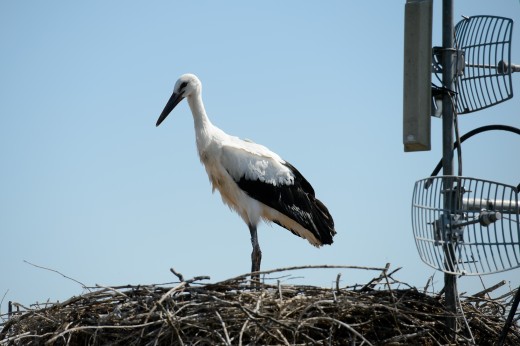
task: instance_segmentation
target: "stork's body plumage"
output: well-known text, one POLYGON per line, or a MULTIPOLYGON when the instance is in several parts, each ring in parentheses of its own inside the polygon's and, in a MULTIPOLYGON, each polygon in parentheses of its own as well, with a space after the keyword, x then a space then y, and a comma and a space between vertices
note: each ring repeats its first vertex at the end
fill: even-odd
POLYGON ((201 162, 203 163, 213 187, 219 191, 224 202, 239 214, 250 229, 253 249, 252 258, 252 273, 260 270, 261 253, 257 236, 257 226, 261 220, 274 222, 307 240, 313 245, 318 247, 324 244, 332 244, 335 233, 333 220, 326 207, 316 198, 312 187, 297 169, 264 146, 229 135, 212 124, 205 111, 201 94, 201 84, 198 78, 190 73, 180 77, 174 88, 174 92, 157 121, 157 127, 183 98, 187 98, 194 120, 197 148, 201 162))

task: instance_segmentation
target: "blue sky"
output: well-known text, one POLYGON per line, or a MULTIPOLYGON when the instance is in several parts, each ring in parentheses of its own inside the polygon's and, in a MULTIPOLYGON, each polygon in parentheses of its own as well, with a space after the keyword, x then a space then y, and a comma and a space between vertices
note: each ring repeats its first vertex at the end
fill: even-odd
MULTIPOLYGON (((192 119, 187 103, 181 103, 158 129, 154 125, 178 77, 186 72, 196 73, 202 81, 204 102, 212 122, 229 133, 264 144, 301 170, 334 217, 338 234, 333 245, 317 249, 276 225, 259 227, 259 238, 263 253, 263 270, 298 265, 325 264, 404 267, 395 277, 422 288, 435 271, 420 261, 412 236, 410 210, 414 182, 429 175, 441 156, 441 120, 432 119, 432 151, 404 154, 402 146, 403 1, 314 1, 215 2, 209 1, 92 1, 79 3, 63 1, 0 1, 0 159, 0 297, 5 296, 0 312, 5 313, 8 299, 27 305, 48 300, 63 300, 83 292, 82 286, 53 272, 32 267, 26 261, 58 271, 88 285, 150 284, 176 281, 168 269, 172 266, 186 277, 208 274, 213 282, 241 274, 250 270, 250 232, 239 217, 222 204, 218 192, 212 195, 210 184, 196 154, 192 119)), ((464 174, 514 185, 520 183, 519 136, 491 132, 469 140, 464 147, 464 174)), ((520 127, 519 97, 498 106, 460 118, 461 134, 485 124, 504 124, 520 127)), ((296 272, 288 282, 330 286, 340 271, 343 285, 363 284, 378 273, 352 270, 313 270, 296 272)), ((493 1, 456 1, 455 14, 458 22, 460 15, 495 14, 520 20, 520 3, 516 0, 493 1)), ((520 283, 518 270, 481 278, 488 287, 505 278, 513 288, 520 283)), ((433 45, 441 45, 441 1, 435 1, 433 45)), ((475 292, 483 288, 478 277, 458 280, 462 291, 475 292)), ((513 61, 520 64, 520 32, 516 26, 513 35, 513 61)), ((442 274, 435 274, 435 289, 443 287, 442 274)), ((520 76, 514 75, 514 91, 520 93, 520 76)))

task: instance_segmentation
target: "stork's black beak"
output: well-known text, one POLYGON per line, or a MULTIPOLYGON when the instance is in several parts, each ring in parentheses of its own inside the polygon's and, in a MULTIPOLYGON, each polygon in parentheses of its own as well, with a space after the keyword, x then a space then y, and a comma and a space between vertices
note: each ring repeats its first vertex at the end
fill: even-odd
POLYGON ((183 98, 184 98, 181 93, 178 93, 174 92, 168 101, 161 114, 157 121, 156 126, 159 126, 166 118, 170 113, 183 98))

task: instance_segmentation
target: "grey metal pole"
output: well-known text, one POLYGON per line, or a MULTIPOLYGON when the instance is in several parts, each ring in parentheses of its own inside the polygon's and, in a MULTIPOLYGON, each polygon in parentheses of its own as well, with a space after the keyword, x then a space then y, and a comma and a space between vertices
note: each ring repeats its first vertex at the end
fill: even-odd
MULTIPOLYGON (((443 62, 443 84, 447 90, 454 90, 454 82, 456 70, 454 66, 454 35, 453 12, 453 0, 443 0, 442 25, 442 29, 443 52, 442 56, 443 62)), ((446 93, 443 97, 443 116, 442 121, 443 137, 442 141, 443 145, 443 175, 450 176, 454 174, 453 163, 454 120, 453 105, 450 96, 446 93)), ((444 277, 445 285, 446 308, 454 315, 447 318, 446 324, 447 328, 446 332, 449 340, 454 340, 456 331, 457 291, 457 279, 455 275, 445 273, 444 277)), ((445 179, 445 184, 443 187, 445 191, 444 201, 446 210, 451 214, 455 206, 451 205, 453 200, 450 195, 453 190, 453 183, 451 179, 445 179)), ((444 253, 446 262, 451 264, 455 263, 454 248, 449 240, 444 247, 444 253)))

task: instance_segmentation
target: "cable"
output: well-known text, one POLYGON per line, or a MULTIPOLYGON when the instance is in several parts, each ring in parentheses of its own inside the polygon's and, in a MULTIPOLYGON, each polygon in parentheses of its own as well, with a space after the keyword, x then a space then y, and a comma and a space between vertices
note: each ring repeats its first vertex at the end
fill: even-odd
POLYGON ((448 93, 451 103, 453 115, 454 128, 455 132, 455 142, 457 145, 458 170, 458 176, 462 176, 462 149, 461 142, 459 134, 458 118, 458 114, 455 105, 455 103, 451 94, 452 93, 448 93))
POLYGON ((468 322, 464 312, 464 310, 462 306, 462 303, 458 294, 456 296, 456 303, 459 309, 460 309, 461 315, 466 327, 470 337, 473 345, 476 345, 474 337, 468 322))
MULTIPOLYGON (((518 128, 506 125, 487 125, 475 129, 470 131, 464 135, 460 137, 460 143, 462 143, 466 140, 477 134, 485 132, 494 130, 498 130, 510 132, 520 135, 520 129, 518 128)), ((432 172, 430 176, 432 177, 436 176, 440 171, 442 167, 442 158, 432 172)), ((458 149, 459 145, 457 140, 454 144, 453 150, 458 149)), ((426 190, 431 184, 431 182, 427 182, 425 185, 426 190)), ((517 188, 517 190, 520 190, 520 183, 517 188)))
MULTIPOLYGON (((457 106, 456 108, 458 94, 457 92, 448 93, 450 100, 452 108, 454 127, 456 139, 457 146, 458 166, 458 176, 462 176, 462 154, 461 150, 462 150, 460 138, 459 133, 458 119, 457 106), (453 99, 453 95, 455 95, 455 100, 453 99)), ((459 46, 455 32, 453 34, 453 40, 455 48, 456 55, 455 64, 455 73, 453 77, 453 85, 456 90, 457 88, 457 82, 459 73, 458 69, 459 63, 459 46)))

